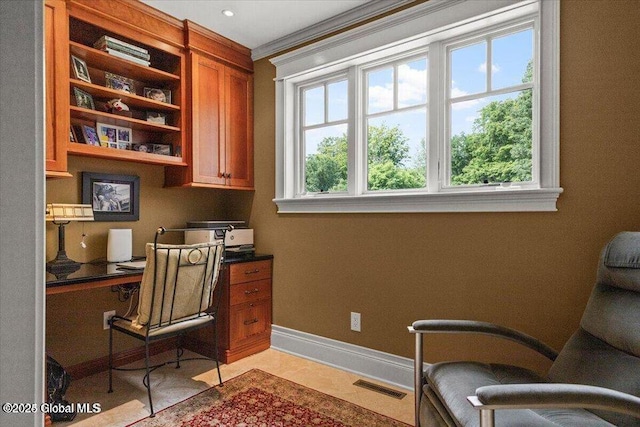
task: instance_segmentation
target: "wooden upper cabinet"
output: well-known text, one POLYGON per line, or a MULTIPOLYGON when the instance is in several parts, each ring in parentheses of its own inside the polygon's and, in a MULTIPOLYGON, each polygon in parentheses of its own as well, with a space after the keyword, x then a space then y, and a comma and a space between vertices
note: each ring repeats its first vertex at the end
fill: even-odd
POLYGON ((252 190, 254 185, 253 167, 253 66, 249 50, 239 45, 189 21, 185 21, 185 28, 187 32, 187 46, 190 56, 187 83, 189 113, 190 147, 185 147, 184 155, 188 168, 167 168, 164 183, 168 186, 181 186, 208 187, 252 190))
POLYGON ((191 53, 191 94, 192 100, 191 107, 192 127, 191 132, 193 181, 197 183, 220 185, 225 185, 226 181, 225 170, 225 121, 225 67, 221 64, 197 54, 191 53))
POLYGON ((225 143, 226 153, 225 172, 230 187, 240 187, 253 188, 253 163, 254 159, 253 152, 253 75, 226 67, 225 72, 225 88, 226 126, 225 130, 226 138, 225 143))
POLYGON ((137 0, 45 0, 46 106, 46 177, 67 176, 67 155, 74 155, 164 165, 166 186, 195 186, 236 189, 254 189, 253 143, 253 64, 249 49, 189 21, 180 21, 137 0), (105 35, 117 40, 117 52, 107 53, 94 44, 105 35), (129 107, 129 113, 121 114, 109 111, 106 104, 113 99, 119 99, 129 107), (146 96, 150 89, 161 89, 165 94, 165 102, 146 96), (116 141, 109 140, 108 128, 116 128, 118 137, 116 141), (85 64, 84 75, 76 75, 76 69, 70 65, 85 64), (124 91, 116 85, 123 81, 129 89, 124 91), (101 140, 94 143, 83 143, 83 139, 93 142, 96 136, 101 140), (130 56, 122 56, 122 51, 128 49, 130 56))
POLYGON ((46 103, 45 120, 46 150, 46 177, 67 177, 71 175, 67 173, 67 158, 66 145, 69 138, 70 126, 68 109, 69 103, 68 76, 69 65, 68 22, 66 10, 66 4, 64 0, 48 0, 44 3, 45 39, 45 79, 46 103))

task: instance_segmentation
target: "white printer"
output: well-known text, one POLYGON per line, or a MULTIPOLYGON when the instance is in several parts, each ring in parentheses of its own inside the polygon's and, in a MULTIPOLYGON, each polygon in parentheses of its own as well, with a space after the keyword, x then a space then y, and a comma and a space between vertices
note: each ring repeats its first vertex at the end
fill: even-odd
POLYGON ((225 241, 225 248, 228 255, 243 255, 255 253, 254 242, 254 236, 253 229, 247 228, 244 221, 188 221, 187 228, 193 228, 193 231, 189 230, 185 231, 185 244, 190 244, 201 243, 221 239, 224 233, 224 230, 228 230, 229 225, 233 226, 232 230, 226 232, 225 241))

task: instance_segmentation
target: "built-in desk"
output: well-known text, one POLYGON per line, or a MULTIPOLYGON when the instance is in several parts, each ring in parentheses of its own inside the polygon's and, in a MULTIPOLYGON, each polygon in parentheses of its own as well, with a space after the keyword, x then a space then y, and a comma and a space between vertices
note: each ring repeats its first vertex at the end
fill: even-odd
MULTIPOLYGON (((271 324, 272 264, 273 256, 261 254, 234 256, 228 254, 225 258, 218 285, 223 287, 218 316, 219 358, 226 364, 270 347, 271 324)), ((50 273, 46 273, 46 291, 47 295, 134 283, 140 283, 143 270, 128 270, 118 268, 115 263, 108 263, 104 261, 82 264, 78 270, 63 277, 57 277, 50 273)), ((202 330, 192 335, 185 344, 186 348, 211 356, 213 356, 212 333, 202 330)))
POLYGON ((93 262, 81 264, 78 270, 67 275, 58 277, 48 272, 46 274, 46 294, 49 295, 116 285, 141 282, 143 270, 129 270, 117 268, 116 263, 108 263, 105 261, 95 261, 93 262))

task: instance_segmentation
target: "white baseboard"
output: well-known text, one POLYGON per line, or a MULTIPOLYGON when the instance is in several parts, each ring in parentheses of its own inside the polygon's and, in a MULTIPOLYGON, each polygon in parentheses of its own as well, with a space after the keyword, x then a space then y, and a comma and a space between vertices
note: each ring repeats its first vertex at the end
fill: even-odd
POLYGON ((370 378, 408 390, 413 390, 413 360, 411 359, 323 337, 291 329, 276 325, 272 325, 271 348, 370 378))

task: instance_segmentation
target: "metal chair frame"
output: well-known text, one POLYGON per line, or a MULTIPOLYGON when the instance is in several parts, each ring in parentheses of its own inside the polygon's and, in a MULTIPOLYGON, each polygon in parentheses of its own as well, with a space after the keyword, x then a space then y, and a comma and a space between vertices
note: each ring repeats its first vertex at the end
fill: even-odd
MULTIPOLYGON (((221 241, 215 244, 221 252, 219 264, 215 266, 215 258, 210 277, 212 281, 210 295, 205 296, 207 273, 210 252, 208 250, 200 297, 200 308, 205 297, 209 298, 206 312, 199 312, 195 318, 211 316, 211 320, 205 323, 180 328, 164 333, 149 335, 152 331, 181 323, 186 319, 173 319, 173 312, 179 268, 187 268, 191 266, 180 263, 183 249, 179 249, 178 266, 173 283, 169 283, 167 274, 169 261, 165 267, 163 289, 160 319, 157 324, 151 325, 158 282, 158 252, 166 250, 168 254, 171 249, 158 248, 158 237, 170 232, 183 232, 192 229, 168 229, 161 227, 156 230, 154 241, 154 256, 153 286, 150 309, 149 322, 139 334, 116 324, 116 321, 120 320, 131 323, 132 319, 116 315, 109 320, 109 393, 113 392, 112 370, 126 371, 145 370, 146 372, 143 378, 143 384, 147 390, 150 408, 150 417, 154 417, 155 413, 153 408, 150 379, 151 372, 165 365, 174 364, 176 369, 180 368, 180 361, 201 360, 211 360, 215 361, 220 385, 223 385, 218 356, 217 324, 218 310, 222 295, 223 286, 218 281, 223 263, 224 253, 224 233, 221 241), (145 342, 145 367, 128 368, 116 367, 113 364, 113 330, 118 331, 145 342), (213 324, 214 358, 200 357, 182 358, 184 351, 182 347, 182 336, 188 332, 205 327, 213 324), (170 338, 178 336, 175 360, 152 365, 150 363, 150 343, 160 339, 170 338), (163 322, 163 314, 165 297, 171 299, 169 318, 163 322), (173 291, 170 296, 165 294, 169 284, 173 284, 173 291)), ((185 320, 191 320, 195 317, 191 317, 185 320)))

